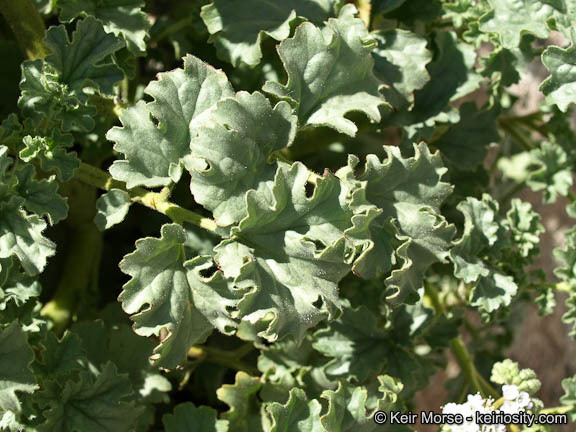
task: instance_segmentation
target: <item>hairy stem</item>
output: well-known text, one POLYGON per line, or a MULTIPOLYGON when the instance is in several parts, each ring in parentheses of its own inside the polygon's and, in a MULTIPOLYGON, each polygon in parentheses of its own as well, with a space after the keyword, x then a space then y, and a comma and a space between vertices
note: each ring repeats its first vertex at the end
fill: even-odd
POLYGON ((32 0, 0 0, 0 12, 4 16, 25 56, 31 60, 43 58, 47 55, 47 50, 43 42, 45 33, 45 25, 32 0))
POLYGON ((367 28, 370 28, 371 20, 371 0, 357 0, 356 4, 359 12, 359 16, 366 25, 367 28))
POLYGON ((217 225, 213 220, 202 216, 192 211, 183 208, 171 202, 167 198, 167 193, 163 191, 158 193, 149 191, 143 188, 139 188, 127 189, 125 183, 115 180, 108 174, 104 171, 88 164, 82 163, 80 167, 75 174, 75 179, 79 180, 85 183, 106 191, 113 189, 120 189, 128 192, 133 201, 164 214, 177 223, 187 222, 204 229, 213 232, 217 231, 217 225))

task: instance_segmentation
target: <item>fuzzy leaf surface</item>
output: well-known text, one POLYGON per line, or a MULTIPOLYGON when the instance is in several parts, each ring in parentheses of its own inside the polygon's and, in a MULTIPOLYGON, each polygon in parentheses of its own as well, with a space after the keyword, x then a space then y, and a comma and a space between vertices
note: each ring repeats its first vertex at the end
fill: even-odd
POLYGON ((190 140, 204 113, 208 112, 221 99, 233 96, 233 90, 225 75, 195 57, 189 55, 184 58, 184 68, 160 74, 157 80, 150 83, 144 92, 155 100, 148 103, 141 101, 134 106, 122 112, 120 119, 123 126, 111 129, 106 137, 115 143, 115 149, 125 155, 126 160, 115 161, 110 170, 114 178, 126 182, 129 189, 139 185, 151 187, 166 185, 172 181, 177 182, 182 174, 182 158, 190 152, 190 140))
POLYGON ((381 84, 374 74, 374 59, 370 55, 376 44, 361 20, 354 17, 355 10, 354 6, 345 6, 338 19, 330 19, 326 27, 322 29, 310 23, 304 23, 298 27, 293 38, 283 41, 278 49, 289 79, 285 85, 270 81, 265 84, 264 91, 289 102, 295 106, 301 126, 328 126, 353 137, 357 130, 356 124, 344 117, 350 112, 356 111, 365 113, 371 121, 377 122, 381 118, 379 107, 386 103, 379 91, 381 84))

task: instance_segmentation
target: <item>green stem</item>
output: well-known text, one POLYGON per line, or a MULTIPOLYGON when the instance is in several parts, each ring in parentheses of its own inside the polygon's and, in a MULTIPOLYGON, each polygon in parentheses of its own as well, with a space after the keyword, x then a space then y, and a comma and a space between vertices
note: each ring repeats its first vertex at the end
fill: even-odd
POLYGON ((48 52, 44 44, 45 26, 42 18, 38 12, 32 0, 0 0, 0 12, 5 18, 8 24, 13 32, 20 47, 27 58, 32 60, 37 59, 44 58, 48 52))
POLYGON ((197 17, 193 14, 191 15, 179 20, 172 24, 167 27, 156 34, 151 36, 150 41, 151 44, 156 43, 183 29, 192 23, 197 17))
POLYGON ((478 374, 474 365, 473 360, 461 338, 457 337, 450 342, 451 350, 465 377, 470 386, 472 393, 483 393, 478 380, 478 374))
POLYGON ((218 226, 213 220, 181 207, 167 200, 165 191, 157 193, 140 188, 127 189, 125 183, 115 180, 108 174, 104 171, 83 162, 75 174, 75 178, 85 183, 106 191, 113 189, 120 189, 128 192, 133 201, 164 214, 177 223, 187 222, 194 225, 209 231, 216 232, 218 226))
POLYGON ((366 25, 367 28, 370 28, 371 14, 371 0, 357 0, 356 3, 359 12, 359 16, 366 25))

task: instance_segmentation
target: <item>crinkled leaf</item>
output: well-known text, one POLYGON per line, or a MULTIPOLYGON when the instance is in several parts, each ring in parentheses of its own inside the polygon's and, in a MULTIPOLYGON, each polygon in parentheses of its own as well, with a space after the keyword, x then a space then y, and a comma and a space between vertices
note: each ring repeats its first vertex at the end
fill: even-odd
POLYGON ((88 97, 86 90, 94 90, 105 95, 113 95, 115 84, 124 78, 122 71, 112 63, 111 56, 124 46, 124 42, 113 35, 105 32, 101 24, 93 18, 87 18, 78 22, 70 40, 65 26, 51 27, 46 34, 45 44, 51 52, 44 61, 40 60, 24 62, 22 68, 23 78, 20 84, 22 92, 18 105, 28 115, 40 120, 45 116, 55 120, 62 120, 65 131, 77 127, 89 130, 95 126, 92 117, 95 111, 86 104, 88 97))
POLYGON ((82 373, 79 380, 65 382, 61 391, 57 398, 51 398, 49 403, 50 409, 44 413, 47 420, 40 426, 39 431, 86 432, 116 432, 122 430, 131 430, 142 410, 134 406, 133 402, 126 402, 127 397, 131 395, 132 391, 127 375, 118 375, 115 366, 111 363, 107 363, 100 374, 96 377, 87 372, 82 373))
POLYGON ((260 412, 260 404, 257 398, 257 393, 261 387, 260 378, 252 377, 243 372, 237 372, 234 384, 224 384, 217 392, 218 399, 228 405, 231 408, 223 414, 222 418, 229 421, 231 431, 244 432, 261 432, 263 429, 260 412))
POLYGON ((271 153, 290 145, 295 137, 297 120, 288 104, 282 101, 273 108, 268 100, 260 93, 249 94, 245 92, 239 92, 234 99, 226 99, 218 103, 209 116, 210 121, 195 130, 190 143, 191 155, 184 161, 191 175, 191 189, 196 201, 212 211, 218 224, 227 225, 238 222, 246 215, 245 193, 252 189, 265 194, 274 180, 275 166, 269 163, 271 153))
POLYGON ((18 323, 14 322, 0 331, 0 418, 7 410, 17 413, 21 410, 21 405, 16 392, 33 393, 37 387, 36 380, 30 368, 30 364, 34 357, 33 351, 29 345, 26 335, 18 323))
POLYGON ((216 0, 203 7, 201 16, 211 36, 211 41, 215 44, 219 57, 237 66, 242 62, 252 66, 256 65, 261 62, 262 52, 260 47, 264 34, 278 41, 288 38, 291 31, 290 24, 300 17, 304 18, 316 24, 320 24, 330 17, 336 15, 342 0, 284 0, 280 2, 272 2, 265 0, 244 0, 241 8, 236 0, 216 0))
POLYGON ((264 90, 282 99, 290 101, 296 108, 301 126, 328 126, 353 137, 357 130, 356 124, 344 117, 350 112, 355 111, 364 112, 373 122, 381 119, 379 107, 385 103, 379 92, 380 83, 373 73, 374 62, 371 53, 377 43, 369 34, 363 22, 354 16, 355 7, 348 5, 343 8, 339 19, 330 19, 326 27, 321 29, 307 22, 298 27, 293 38, 283 41, 278 49, 289 79, 285 85, 270 81, 265 84, 264 90))
POLYGON ((73 145, 73 137, 68 134, 62 135, 57 129, 51 136, 24 136, 23 141, 25 148, 20 151, 19 155, 21 159, 27 162, 34 160, 38 161, 43 170, 56 173, 59 179, 66 181, 70 180, 80 165, 80 161, 75 152, 69 152, 65 149, 73 145))
POLYGON ((404 108, 412 104, 414 99, 414 91, 423 87, 431 78, 425 66, 432 60, 432 54, 427 48, 427 40, 421 36, 406 30, 396 29, 390 31, 375 33, 374 37, 379 44, 371 54, 375 60, 375 75, 389 87, 383 90, 387 100, 397 109, 404 108))
POLYGON ((205 406, 197 407, 191 402, 187 402, 177 405, 174 409, 173 414, 167 414, 163 416, 163 422, 166 432, 188 432, 192 431, 203 432, 228 432, 228 421, 224 420, 217 420, 217 411, 211 408, 205 406))
POLYGON ((568 413, 569 417, 572 422, 576 421, 576 376, 562 380, 562 387, 564 391, 564 395, 560 399, 561 404, 567 406, 571 406, 572 408, 568 413))
POLYGON ((548 37, 549 29, 548 22, 558 14, 564 13, 564 5, 562 0, 489 0, 494 9, 481 19, 480 29, 485 32, 493 33, 497 34, 502 44, 505 48, 515 48, 519 46, 522 35, 529 33, 533 34, 539 38, 544 39, 548 37))
POLYGON ((45 339, 42 343, 42 349, 39 361, 36 364, 36 372, 43 376, 52 378, 68 374, 75 371, 79 371, 83 370, 86 353, 82 347, 82 343, 78 335, 67 331, 60 340, 53 332, 48 332, 45 339))
POLYGON ((300 341, 308 329, 323 319, 332 317, 338 308, 337 284, 350 270, 349 264, 354 254, 345 239, 345 233, 351 226, 352 212, 346 204, 345 191, 337 178, 329 174, 318 179, 312 194, 307 196, 306 184, 311 173, 299 162, 291 166, 281 163, 276 174, 273 187, 269 194, 261 194, 251 190, 247 194, 247 216, 231 232, 231 239, 225 241, 216 247, 216 260, 226 276, 234 279, 234 284, 246 292, 238 306, 240 319, 239 336, 250 340, 258 336, 272 341, 290 334, 300 341))
POLYGON ((367 201, 380 209, 382 213, 369 227, 372 247, 362 253, 354 265, 354 272, 364 277, 372 277, 389 272, 397 262, 402 262, 387 282, 391 291, 391 295, 399 301, 415 299, 414 291, 421 286, 423 272, 434 262, 443 261, 447 258, 449 245, 455 229, 446 222, 439 212, 440 206, 452 190, 451 186, 441 180, 445 171, 439 154, 431 154, 425 144, 415 147, 415 156, 408 158, 404 158, 397 147, 384 147, 387 158, 381 162, 375 155, 367 156, 364 171, 357 175, 359 160, 356 156, 349 156, 348 166, 338 171, 337 175, 354 190, 363 190, 367 201))
POLYGON ((573 162, 573 158, 559 145, 548 142, 543 142, 539 148, 534 150, 530 153, 532 163, 531 170, 527 183, 534 191, 543 191, 544 202, 549 203, 555 202, 558 196, 566 196, 573 183, 573 177, 571 169, 573 162))
POLYGON ((516 385, 520 391, 524 391, 530 394, 536 393, 540 389, 541 384, 535 373, 532 369, 520 369, 518 363, 505 359, 504 361, 495 363, 492 370, 491 381, 497 384, 504 385, 516 385))
POLYGON ((118 189, 111 189, 110 191, 100 196, 96 203, 97 213, 94 219, 94 222, 100 231, 106 230, 123 221, 127 214, 131 204, 131 197, 126 191, 118 189))
POLYGON ((267 410, 272 419, 272 425, 271 432, 278 432, 296 430, 300 431, 303 430, 313 432, 325 432, 320 422, 321 404, 315 399, 310 400, 304 391, 296 387, 290 391, 288 402, 284 405, 274 402, 267 406, 267 410))
POLYGON ((110 170, 114 178, 126 182, 129 188, 140 185, 151 187, 164 185, 180 179, 182 172, 181 162, 183 157, 190 153, 190 141, 205 114, 221 99, 233 96, 233 90, 225 75, 195 57, 189 55, 184 58, 184 68, 160 74, 158 80, 150 83, 144 92, 155 99, 148 103, 141 101, 134 106, 122 112, 120 117, 123 127, 115 127, 108 132, 107 138, 115 143, 115 149, 125 155, 126 160, 115 161, 110 170))
POLYGON ((569 334, 572 338, 576 339, 576 295, 572 294, 567 298, 566 302, 566 306, 567 310, 562 317, 562 322, 568 325, 571 325, 571 328, 569 334))
POLYGON ((23 210, 15 209, 10 210, 0 210, 0 258, 7 258, 13 256, 17 256, 26 272, 32 275, 40 273, 45 267, 49 256, 55 255, 55 244, 42 234, 47 224, 39 217, 35 215, 27 215, 23 210))
POLYGON ((544 228, 541 222, 541 218, 539 214, 533 211, 531 203, 523 202, 518 199, 511 200, 511 209, 506 213, 507 225, 510 229, 511 240, 519 252, 522 257, 527 257, 539 252, 538 246, 540 242, 540 235, 544 232, 544 228))
POLYGON ((24 199, 24 207, 29 211, 42 216, 47 216, 52 225, 66 218, 68 213, 68 209, 67 200, 61 197, 58 193, 58 185, 53 176, 47 179, 36 179, 34 167, 30 165, 25 165, 15 172, 18 182, 15 189, 18 195, 24 199))
POLYGON ((145 38, 147 37, 150 24, 145 14, 142 10, 145 4, 145 0, 58 0, 58 5, 61 9, 59 19, 64 22, 71 22, 75 17, 88 15, 94 17, 102 22, 106 31, 122 35, 126 40, 128 48, 134 53, 137 54, 144 52, 146 48, 145 38))
POLYGON ((500 138, 497 128, 496 120, 499 113, 497 109, 485 110, 479 110, 474 102, 463 104, 460 108, 460 121, 448 129, 449 130, 433 142, 434 146, 438 148, 447 159, 456 164, 461 169, 473 170, 483 163, 487 152, 487 147, 491 144, 499 142, 500 138))
POLYGON ((550 103, 556 104, 563 112, 567 111, 569 105, 576 102, 576 48, 573 44, 566 49, 555 46, 551 46, 546 49, 542 55, 542 61, 550 73, 550 75, 542 84, 540 88, 542 92, 546 95, 546 100, 550 103))
POLYGON ((470 298, 471 304, 487 312, 492 312, 503 306, 508 306, 519 288, 512 277, 504 274, 494 265, 489 261, 485 261, 485 255, 489 255, 489 251, 495 252, 503 240, 503 228, 498 219, 498 203, 485 193, 481 201, 471 197, 459 204, 457 208, 464 214, 465 222, 462 237, 456 242, 450 253, 454 268, 454 275, 467 283, 474 283, 470 298))
POLYGON ((326 373, 333 377, 354 377, 363 382, 380 374, 386 363, 390 343, 384 330, 380 329, 373 314, 366 307, 362 306, 357 309, 346 308, 339 319, 331 323, 327 329, 322 329, 315 333, 313 347, 322 354, 333 359, 326 365, 326 373))
POLYGON ((203 342, 212 331, 214 326, 227 333, 232 332, 235 324, 226 311, 226 307, 232 307, 237 303, 220 271, 209 272, 213 264, 209 258, 199 257, 190 260, 185 245, 186 237, 184 229, 176 224, 162 226, 160 238, 147 238, 139 240, 136 245, 136 251, 126 256, 120 264, 121 270, 132 277, 119 297, 125 311, 132 315, 135 331, 142 336, 161 335, 161 344, 156 348, 154 358, 162 367, 175 368, 185 359, 188 349, 194 344, 203 342))

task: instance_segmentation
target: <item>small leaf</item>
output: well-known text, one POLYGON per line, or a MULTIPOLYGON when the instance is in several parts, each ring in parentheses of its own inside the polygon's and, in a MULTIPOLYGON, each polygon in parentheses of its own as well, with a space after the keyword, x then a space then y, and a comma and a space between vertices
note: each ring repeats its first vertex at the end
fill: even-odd
POLYGON ((223 419, 228 420, 230 425, 230 430, 237 432, 262 432, 263 430, 260 415, 260 405, 257 399, 257 393, 261 387, 261 383, 259 378, 252 377, 243 372, 237 372, 234 384, 224 384, 217 392, 218 399, 228 405, 230 409, 222 415, 223 419))
POLYGON ((119 189, 111 189, 110 191, 100 196, 96 202, 97 213, 94 219, 94 222, 100 231, 106 230, 123 221, 127 214, 131 204, 131 197, 127 192, 119 189))
POLYGON ((188 432, 192 431, 203 432, 228 432, 228 421, 224 420, 217 420, 217 411, 211 408, 205 406, 197 407, 191 402, 187 402, 175 406, 173 414, 167 414, 163 416, 163 422, 166 432, 188 432))

